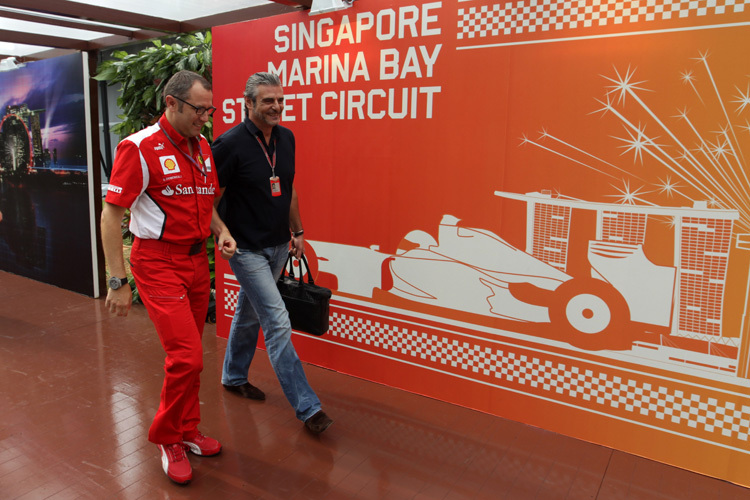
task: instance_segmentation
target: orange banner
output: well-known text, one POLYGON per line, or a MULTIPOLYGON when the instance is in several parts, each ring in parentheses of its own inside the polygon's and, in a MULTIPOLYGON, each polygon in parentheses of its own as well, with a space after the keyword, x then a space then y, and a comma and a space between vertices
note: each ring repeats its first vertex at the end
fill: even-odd
MULTIPOLYGON (((358 0, 350 9, 314 17, 302 12, 214 29, 215 135, 242 120, 242 94, 247 76, 259 70, 280 75, 287 99, 283 123, 297 135, 297 188, 315 282, 333 289, 330 331, 322 337, 294 335, 302 359, 341 371, 750 486, 750 433, 748 291, 750 276, 750 183, 745 155, 750 153, 750 65, 740 53, 750 33, 749 2, 494 2, 479 0, 397 3, 377 0, 358 0)), ((217 258, 218 331, 226 336, 239 288, 227 265, 217 258)))

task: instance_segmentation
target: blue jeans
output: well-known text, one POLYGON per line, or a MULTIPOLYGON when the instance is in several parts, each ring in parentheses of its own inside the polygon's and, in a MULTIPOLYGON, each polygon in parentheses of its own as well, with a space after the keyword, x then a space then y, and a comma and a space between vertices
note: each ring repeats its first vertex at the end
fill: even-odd
POLYGON ((224 385, 241 385, 247 382, 249 368, 255 353, 260 327, 263 331, 266 348, 270 361, 287 399, 294 409, 298 419, 305 421, 321 409, 320 401, 308 383, 303 367, 291 341, 292 332, 287 310, 276 285, 288 256, 288 242, 278 246, 256 251, 238 249, 229 262, 231 268, 241 286, 236 310, 231 325, 223 366, 222 381, 224 385))

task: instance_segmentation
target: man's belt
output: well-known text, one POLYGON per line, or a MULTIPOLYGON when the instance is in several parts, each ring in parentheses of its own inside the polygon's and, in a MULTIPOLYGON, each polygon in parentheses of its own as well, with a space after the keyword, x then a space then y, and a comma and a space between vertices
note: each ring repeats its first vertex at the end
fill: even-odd
POLYGON ((199 241, 192 244, 179 244, 167 242, 159 240, 149 239, 143 239, 135 237, 134 242, 134 246, 139 246, 140 248, 158 251, 168 254, 175 254, 192 256, 200 253, 204 251, 204 247, 205 241, 199 241))

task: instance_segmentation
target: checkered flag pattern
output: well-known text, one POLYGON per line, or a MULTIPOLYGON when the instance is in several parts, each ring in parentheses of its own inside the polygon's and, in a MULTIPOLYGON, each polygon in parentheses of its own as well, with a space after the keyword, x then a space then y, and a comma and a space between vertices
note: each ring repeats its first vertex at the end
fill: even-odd
POLYGON ((240 289, 240 286, 233 275, 225 275, 224 292, 223 298, 225 309, 225 315, 233 316, 237 306, 240 289))
POLYGON ((628 1, 554 0, 530 0, 463 8, 458 9, 458 40, 502 35, 523 34, 569 29, 615 26, 625 23, 637 23, 678 19, 743 12, 750 0, 634 0, 628 1))
POLYGON ((712 393, 704 388, 694 392, 690 385, 600 365, 589 368, 586 362, 537 353, 525 354, 523 348, 501 347, 478 339, 460 340, 449 338, 450 333, 419 331, 413 327, 371 320, 332 309, 330 335, 345 344, 351 344, 393 359, 402 360, 485 382, 490 381, 500 386, 586 410, 601 412, 635 422, 646 423, 704 439, 716 439, 718 433, 723 437, 747 442, 750 434, 750 405, 741 403, 748 400, 717 391, 712 393))

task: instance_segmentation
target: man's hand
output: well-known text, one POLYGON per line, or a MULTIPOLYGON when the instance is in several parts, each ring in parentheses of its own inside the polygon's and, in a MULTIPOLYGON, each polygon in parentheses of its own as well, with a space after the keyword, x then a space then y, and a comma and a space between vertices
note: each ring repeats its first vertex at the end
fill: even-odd
POLYGON ((290 253, 299 260, 304 252, 304 235, 300 235, 298 236, 292 236, 291 245, 291 249, 290 253))
MULTIPOLYGON (((219 205, 220 197, 215 200, 213 209, 212 210, 211 231, 214 236, 215 234, 216 247, 219 251, 223 259, 228 260, 233 256, 237 249, 236 241, 234 239, 226 226, 218 214, 216 207, 219 205)), ((223 194, 225 188, 221 188, 220 193, 223 194)))
POLYGON ((111 313, 115 313, 119 316, 127 316, 132 304, 132 292, 128 283, 116 290, 110 289, 109 288, 106 300, 105 305, 111 313))
POLYGON ((237 248, 235 240, 231 236, 228 231, 223 231, 218 237, 217 247, 221 254, 222 258, 229 260, 234 254, 237 248))

